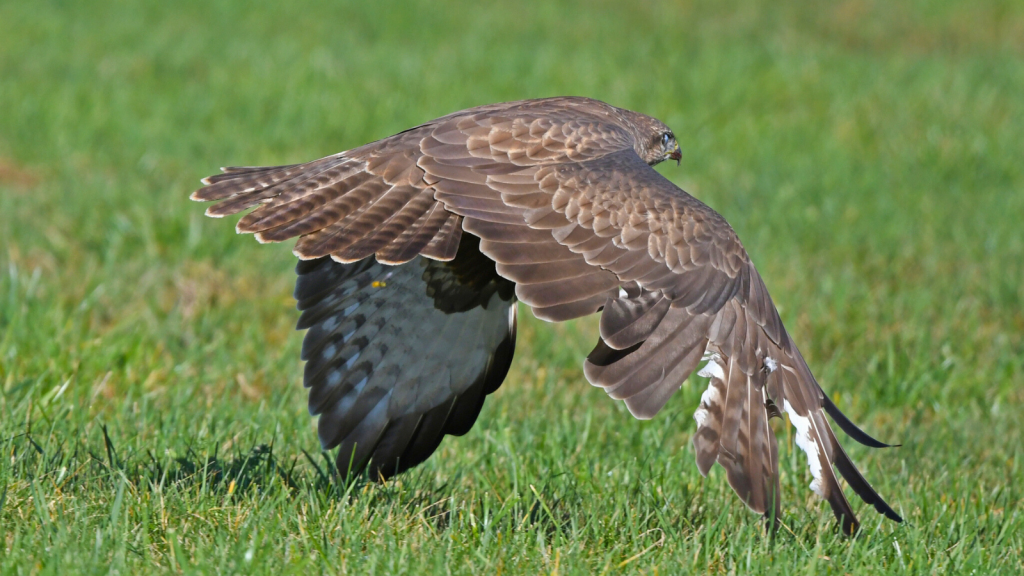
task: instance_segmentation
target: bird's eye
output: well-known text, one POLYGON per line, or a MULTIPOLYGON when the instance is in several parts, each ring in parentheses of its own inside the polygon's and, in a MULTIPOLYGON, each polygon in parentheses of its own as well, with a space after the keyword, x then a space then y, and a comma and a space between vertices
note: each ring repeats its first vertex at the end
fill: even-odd
POLYGON ((670 133, 664 133, 661 140, 664 147, 668 147, 674 136, 670 133))

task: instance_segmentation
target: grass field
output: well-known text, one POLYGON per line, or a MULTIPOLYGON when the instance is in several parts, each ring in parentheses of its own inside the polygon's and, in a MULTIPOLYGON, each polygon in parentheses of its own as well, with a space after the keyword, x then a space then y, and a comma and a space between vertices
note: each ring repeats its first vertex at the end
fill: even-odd
POLYGON ((0 572, 14 574, 134 573, 551 574, 756 574, 1021 573, 1024 569, 1024 425, 1024 4, 1017 2, 683 2, 528 4, 361 2, 95 1, 0 1, 0 572), (744 241, 808 362, 837 404, 868 431, 903 448, 873 452, 845 439, 854 461, 907 522, 895 526, 855 500, 865 526, 854 540, 837 535, 828 506, 809 491, 810 474, 786 423, 779 423, 785 529, 772 541, 729 488, 720 469, 701 479, 689 443, 704 380, 694 377, 653 421, 639 422, 582 377, 581 361, 596 339, 593 320, 554 326, 526 320, 511 373, 467 436, 447 439, 427 463, 386 485, 333 486, 304 403, 290 245, 259 246, 186 199, 200 179, 223 165, 292 163, 344 150, 472 104, 562 94, 586 95, 661 117, 679 134, 684 160, 661 171, 726 216, 744 241))

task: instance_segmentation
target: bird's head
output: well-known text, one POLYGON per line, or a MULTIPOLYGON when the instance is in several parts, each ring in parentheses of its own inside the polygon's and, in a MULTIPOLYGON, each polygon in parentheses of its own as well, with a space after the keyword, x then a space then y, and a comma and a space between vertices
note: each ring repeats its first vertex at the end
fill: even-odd
POLYGON ((648 164, 653 165, 669 159, 674 160, 679 164, 681 159, 681 152, 680 147, 672 131, 668 130, 666 125, 666 130, 654 136, 656 142, 653 148, 654 152, 653 159, 645 158, 648 164))
POLYGON ((646 163, 653 166, 666 160, 675 160, 678 164, 681 159, 681 150, 673 132, 666 124, 652 117, 629 111, 623 111, 626 122, 634 137, 634 146, 637 153, 646 163))

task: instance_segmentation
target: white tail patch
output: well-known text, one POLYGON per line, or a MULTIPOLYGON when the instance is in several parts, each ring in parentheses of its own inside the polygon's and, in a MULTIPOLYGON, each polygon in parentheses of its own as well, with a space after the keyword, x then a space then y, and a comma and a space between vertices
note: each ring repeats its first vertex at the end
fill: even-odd
POLYGON ((775 359, 770 357, 765 357, 765 366, 770 374, 778 369, 778 364, 775 359))
POLYGON ((719 364, 720 358, 717 354, 706 354, 707 364, 698 372, 698 376, 712 379, 707 388, 702 395, 700 405, 694 414, 694 418, 699 427, 704 426, 709 417, 708 407, 714 404, 718 404, 721 399, 721 394, 718 388, 714 384, 713 379, 724 381, 725 375, 722 366, 719 364))
POLYGON ((810 430, 813 424, 808 416, 800 416, 791 405, 788 400, 784 400, 784 409, 789 415, 791 421, 797 430, 796 443, 807 455, 809 468, 814 479, 810 484, 811 490, 822 497, 826 497, 823 490, 821 458, 819 456, 818 446, 811 435, 810 430))
POLYGON ((698 372, 698 376, 708 378, 716 378, 721 380, 725 379, 724 371, 722 367, 718 362, 720 361, 720 357, 714 353, 707 357, 707 364, 698 372))
POLYGON ((699 427, 704 425, 707 421, 709 414, 707 407, 713 404, 717 404, 722 397, 718 389, 712 381, 702 395, 700 405, 694 414, 694 418, 699 427))

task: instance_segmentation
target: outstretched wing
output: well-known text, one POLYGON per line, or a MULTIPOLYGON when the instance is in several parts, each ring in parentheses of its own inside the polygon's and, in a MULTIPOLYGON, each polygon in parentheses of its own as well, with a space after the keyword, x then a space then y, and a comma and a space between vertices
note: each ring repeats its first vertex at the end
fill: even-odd
POLYGON ((467 236, 450 263, 418 258, 402 266, 387 266, 370 259, 345 265, 326 258, 299 262, 295 296, 302 314, 297 327, 307 329, 301 357, 306 361, 304 383, 309 389, 309 413, 320 416, 318 430, 323 449, 339 447, 338 466, 341 472, 357 474, 368 468, 373 479, 390 477, 420 463, 433 453, 445 434, 463 435, 473 426, 486 395, 496 390, 505 378, 513 356, 516 335, 515 304, 512 284, 495 273, 494 264, 478 252, 477 242, 467 236))
POLYGON ((662 177, 636 154, 627 112, 587 99, 548 99, 466 110, 366 146, 304 165, 270 168, 229 169, 192 196, 199 200, 221 200, 207 212, 219 216, 261 206, 239 220, 238 231, 255 233, 262 242, 299 237, 294 252, 302 258, 331 257, 342 262, 355 262, 375 254, 378 261, 397 265, 420 254, 439 261, 454 258, 463 230, 480 239, 479 250, 495 262, 498 275, 515 283, 515 294, 541 318, 554 321, 580 317, 603 309, 600 340, 584 366, 588 380, 622 400, 638 419, 655 415, 704 357, 710 362, 701 372, 712 380, 695 415, 699 427, 694 438, 699 468, 704 475, 716 461, 725 468, 731 485, 751 509, 770 515, 778 510, 778 469, 775 438, 768 421, 782 406, 798 429, 798 444, 807 452, 816 491, 828 500, 848 533, 857 522, 834 473, 833 464, 863 498, 892 519, 899 518, 867 484, 839 446, 822 412, 826 408, 855 439, 880 444, 855 427, 826 399, 782 325, 771 299, 736 235, 721 216, 662 177))
MULTIPOLYGON (((275 167, 224 167, 224 173, 204 179, 205 186, 191 195, 194 201, 219 201, 205 212, 211 217, 221 217, 258 207, 240 219, 235 229, 241 233, 254 233, 260 242, 276 242, 298 237, 295 254, 305 260, 331 255, 338 262, 354 262, 371 255, 386 264, 401 264, 420 254, 437 260, 453 259, 462 230, 460 214, 445 209, 432 185, 453 171, 482 183, 486 174, 542 165, 594 158, 631 147, 630 134, 609 121, 608 112, 616 109, 596 101, 574 98, 556 98, 481 107, 456 113, 359 148, 303 164, 275 167)), ((475 211, 495 217, 508 212, 496 206, 478 206, 475 211)))

